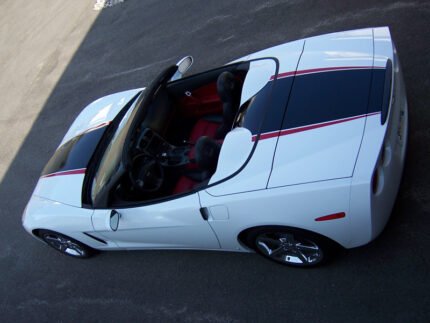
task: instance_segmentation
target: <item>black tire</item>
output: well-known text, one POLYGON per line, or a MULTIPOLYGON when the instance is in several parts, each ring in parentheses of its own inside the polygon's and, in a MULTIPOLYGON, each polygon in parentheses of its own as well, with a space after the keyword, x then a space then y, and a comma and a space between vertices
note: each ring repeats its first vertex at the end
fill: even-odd
POLYGON ((39 230, 38 235, 41 239, 51 247, 63 254, 69 256, 76 258, 88 258, 95 254, 95 250, 88 246, 74 239, 67 236, 54 231, 46 230, 39 230))
POLYGON ((291 228, 277 227, 264 227, 253 230, 246 235, 246 244, 256 250, 256 252, 271 260, 281 264, 296 267, 313 267, 321 265, 330 260, 337 248, 336 244, 325 238, 316 234, 303 230, 291 228))

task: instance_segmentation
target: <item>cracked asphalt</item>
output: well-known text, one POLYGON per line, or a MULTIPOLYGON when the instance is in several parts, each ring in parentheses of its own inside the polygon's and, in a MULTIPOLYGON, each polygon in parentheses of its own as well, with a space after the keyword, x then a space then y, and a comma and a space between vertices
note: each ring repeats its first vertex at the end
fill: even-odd
POLYGON ((266 1, 127 0, 115 6, 98 11, 93 10, 94 1, 44 1, 4 0, 0 3, 0 141, 0 321, 5 322, 117 322, 121 321, 168 322, 258 322, 281 321, 302 322, 430 322, 429 272, 430 222, 430 176, 428 170, 430 159, 430 62, 430 1, 339 1, 274 0, 266 1), (193 251, 144 251, 103 253, 93 259, 81 261, 62 256, 29 236, 21 226, 21 215, 43 167, 74 119, 85 105, 106 94, 143 86, 165 66, 188 54, 196 58, 192 72, 199 72, 267 47, 308 36, 363 27, 389 25, 402 62, 409 102, 410 121, 409 144, 404 177, 391 219, 381 237, 367 246, 345 252, 335 262, 320 268, 308 270, 292 269, 272 263, 252 254, 193 251))

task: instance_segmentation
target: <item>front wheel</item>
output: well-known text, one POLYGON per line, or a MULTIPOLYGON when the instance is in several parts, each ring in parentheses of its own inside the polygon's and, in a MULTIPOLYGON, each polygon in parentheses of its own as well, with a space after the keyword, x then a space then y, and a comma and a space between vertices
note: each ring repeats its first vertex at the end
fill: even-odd
POLYGON ((319 265, 327 261, 332 248, 328 244, 323 238, 308 232, 300 230, 277 228, 263 228, 250 234, 249 238, 256 251, 269 259, 286 265, 300 267, 310 267, 319 265))
POLYGON ((94 254, 94 250, 89 247, 78 241, 64 235, 53 231, 45 230, 40 230, 38 233, 39 237, 51 247, 60 252, 66 255, 78 258, 87 258, 94 254))

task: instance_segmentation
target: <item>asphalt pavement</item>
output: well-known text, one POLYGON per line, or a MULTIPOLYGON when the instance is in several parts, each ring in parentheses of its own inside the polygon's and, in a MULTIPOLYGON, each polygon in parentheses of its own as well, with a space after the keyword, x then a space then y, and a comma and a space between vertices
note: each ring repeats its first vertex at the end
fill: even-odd
POLYGON ((173 322, 426 322, 430 321, 429 273, 430 225, 430 144, 430 32, 430 1, 317 1, 295 0, 285 1, 175 0, 128 0, 100 11, 93 10, 94 1, 42 1, 2 0, 0 7, 0 161, 0 322, 173 322), (196 59, 191 72, 202 71, 264 48, 300 38, 331 32, 365 27, 390 26, 403 67, 409 102, 410 124, 408 153, 404 177, 391 219, 381 236, 369 245, 345 252, 335 261, 323 267, 307 270, 284 267, 252 254, 193 251, 153 251, 107 252, 89 260, 77 260, 61 255, 29 236, 21 227, 21 215, 44 166, 74 119, 85 105, 104 95, 145 85, 165 66, 190 53, 196 59))

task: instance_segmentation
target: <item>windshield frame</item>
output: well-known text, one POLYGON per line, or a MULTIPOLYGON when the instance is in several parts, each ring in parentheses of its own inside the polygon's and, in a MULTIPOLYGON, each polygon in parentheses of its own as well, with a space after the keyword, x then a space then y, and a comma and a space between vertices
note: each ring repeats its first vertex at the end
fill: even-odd
MULTIPOLYGON (((119 173, 123 174, 124 152, 128 139, 130 131, 134 128, 134 122, 139 108, 138 99, 131 106, 120 121, 113 135, 111 140, 104 151, 103 155, 100 160, 97 170, 92 180, 90 193, 92 202, 96 201, 103 192, 105 187, 111 187, 111 183, 116 179, 119 173)), ((141 96, 146 92, 143 89, 141 96)))
POLYGON ((112 143, 112 138, 114 137, 123 121, 126 114, 131 112, 137 104, 141 95, 145 92, 145 88, 141 88, 139 92, 130 99, 120 111, 112 121, 108 128, 103 135, 97 147, 95 152, 91 158, 87 168, 87 171, 84 180, 82 192, 82 207, 92 208, 94 204, 94 200, 92 198, 92 190, 93 182, 100 167, 102 161, 110 144, 112 143))

